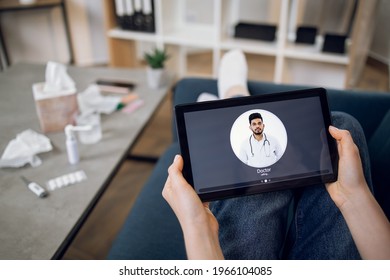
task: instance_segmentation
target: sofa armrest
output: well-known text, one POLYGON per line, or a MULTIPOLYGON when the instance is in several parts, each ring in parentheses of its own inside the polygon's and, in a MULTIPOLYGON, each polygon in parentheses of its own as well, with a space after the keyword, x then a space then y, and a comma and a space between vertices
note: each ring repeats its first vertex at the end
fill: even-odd
POLYGON ((371 166, 374 189, 374 194, 379 203, 390 221, 390 177, 388 169, 390 165, 390 108, 386 115, 381 122, 373 135, 368 143, 371 161, 371 166))
POLYGON ((169 166, 173 161, 174 156, 179 152, 178 143, 173 143, 159 160, 149 179, 141 191, 122 228, 112 246, 107 258, 113 259, 153 260, 160 259, 186 259, 184 241, 179 223, 175 215, 162 196, 162 192, 167 176, 167 170, 169 166))

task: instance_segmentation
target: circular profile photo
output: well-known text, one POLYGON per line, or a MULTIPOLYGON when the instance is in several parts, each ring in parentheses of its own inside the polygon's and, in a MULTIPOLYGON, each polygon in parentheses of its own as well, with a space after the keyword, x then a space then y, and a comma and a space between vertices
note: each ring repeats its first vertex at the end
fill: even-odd
POLYGON ((283 155, 287 146, 287 133, 284 125, 280 119, 274 114, 269 111, 260 109, 253 110, 250 110, 240 115, 235 121, 232 126, 230 136, 230 140, 232 148, 236 156, 246 165, 257 168, 261 168, 270 166, 276 163, 283 155))

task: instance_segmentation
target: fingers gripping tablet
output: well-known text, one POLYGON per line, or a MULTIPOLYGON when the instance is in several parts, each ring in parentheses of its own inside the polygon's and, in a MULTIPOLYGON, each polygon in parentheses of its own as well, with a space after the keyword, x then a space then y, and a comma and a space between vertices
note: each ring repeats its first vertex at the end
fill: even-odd
POLYGON ((188 182, 192 185, 202 200, 206 201, 236 196, 245 195, 330 182, 337 179, 337 164, 338 156, 335 142, 328 132, 331 121, 326 92, 323 88, 303 90, 228 99, 206 102, 179 105, 175 107, 175 112, 181 152, 184 160, 184 168, 183 173, 188 182))

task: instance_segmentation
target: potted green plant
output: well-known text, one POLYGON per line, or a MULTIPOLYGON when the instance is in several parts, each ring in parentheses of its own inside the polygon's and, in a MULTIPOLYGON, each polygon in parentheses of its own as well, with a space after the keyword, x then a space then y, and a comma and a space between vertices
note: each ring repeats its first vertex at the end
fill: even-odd
POLYGON ((156 48, 152 51, 147 53, 145 53, 144 58, 148 65, 147 72, 148 83, 151 88, 158 88, 164 85, 165 83, 165 63, 169 56, 166 51, 165 49, 160 49, 156 48))

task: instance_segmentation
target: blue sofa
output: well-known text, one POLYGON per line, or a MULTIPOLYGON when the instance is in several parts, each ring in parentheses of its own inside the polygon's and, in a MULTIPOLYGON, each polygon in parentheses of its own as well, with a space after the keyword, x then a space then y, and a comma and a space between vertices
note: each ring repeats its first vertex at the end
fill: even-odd
MULTIPOLYGON (((181 228, 173 212, 163 198, 161 194, 167 175, 167 170, 173 159, 175 154, 179 153, 179 147, 177 141, 175 123, 172 124, 173 143, 159 160, 151 176, 139 195, 120 232, 115 240, 109 253, 108 259, 186 259, 184 243, 181 228)), ((343 111, 352 115, 361 123, 368 143, 371 162, 373 180, 375 196, 384 210, 388 218, 390 217, 390 174, 388 170, 390 166, 390 93, 363 92, 328 89, 328 98, 332 111, 343 111)), ((217 94, 217 80, 201 78, 186 78, 178 82, 174 88, 173 105, 194 102, 202 91, 217 94)), ((260 94, 300 89, 305 87, 293 85, 281 85, 270 83, 249 81, 248 87, 251 94, 260 94)))

